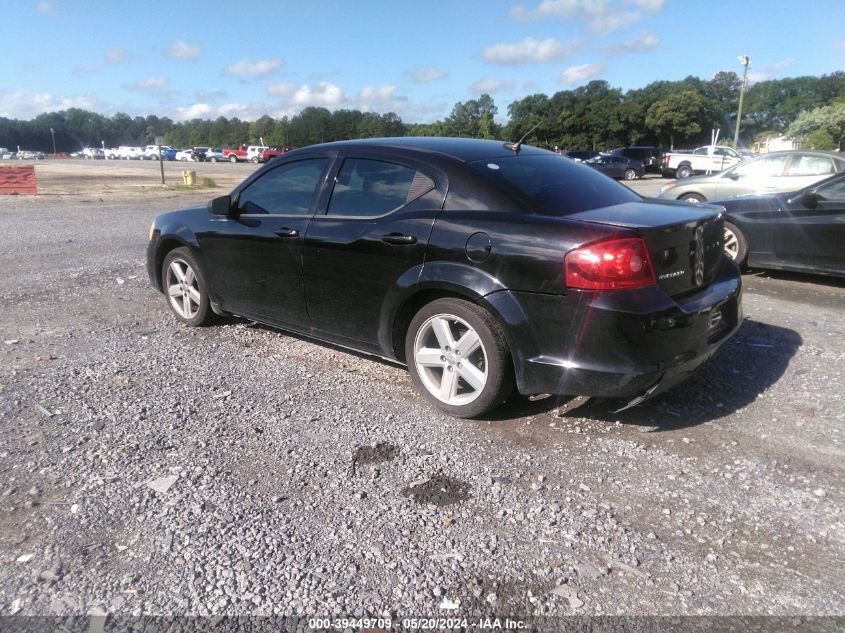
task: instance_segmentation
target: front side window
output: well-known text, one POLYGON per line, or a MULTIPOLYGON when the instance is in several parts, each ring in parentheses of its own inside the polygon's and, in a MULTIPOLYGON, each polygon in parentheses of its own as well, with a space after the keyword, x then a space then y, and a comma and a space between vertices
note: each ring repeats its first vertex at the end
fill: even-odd
POLYGON ((350 158, 345 160, 337 176, 327 211, 327 215, 354 216, 362 217, 383 215, 406 204, 434 187, 433 180, 412 168, 377 160, 350 158))
POLYGON ((782 174, 786 158, 785 154, 778 156, 771 156, 753 160, 742 164, 735 169, 732 173, 745 177, 765 177, 778 176, 782 174))
POLYGON ((822 200, 841 201, 845 201, 845 179, 839 179, 837 181, 818 188, 817 193, 822 200))
POLYGON ((327 159, 319 158, 299 161, 282 165, 266 173, 248 186, 240 193, 238 206, 242 214, 250 214, 306 215, 310 213, 312 200, 325 168, 327 159))

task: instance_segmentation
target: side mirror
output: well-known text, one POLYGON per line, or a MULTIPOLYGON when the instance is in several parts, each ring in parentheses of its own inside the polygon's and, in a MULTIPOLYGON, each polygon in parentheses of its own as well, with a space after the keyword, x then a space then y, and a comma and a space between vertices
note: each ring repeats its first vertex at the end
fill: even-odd
POLYGON ((810 191, 802 194, 794 199, 792 200, 798 202, 808 208, 813 209, 817 208, 819 200, 819 195, 814 191, 810 191))
POLYGON ((727 174, 725 174, 725 177, 733 181, 737 181, 740 177, 740 174, 739 174, 735 172, 731 172, 727 174))
POLYGON ((215 215, 227 216, 236 215, 232 207, 232 201, 231 196, 225 195, 212 199, 208 204, 208 212, 215 215))

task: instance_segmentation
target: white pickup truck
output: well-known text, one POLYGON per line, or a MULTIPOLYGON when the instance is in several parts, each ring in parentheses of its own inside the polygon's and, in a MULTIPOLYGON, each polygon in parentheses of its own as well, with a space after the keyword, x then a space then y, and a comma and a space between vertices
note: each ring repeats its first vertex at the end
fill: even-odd
POLYGON ((663 177, 685 178, 691 175, 712 173, 721 171, 742 161, 742 156, 731 147, 712 145, 697 148, 691 152, 678 152, 666 153, 663 158, 661 173, 663 177))
POLYGON ((143 159, 144 153, 143 149, 139 147, 127 146, 121 146, 117 148, 109 148, 105 149, 104 154, 105 159, 110 160, 118 159, 133 160, 143 159))

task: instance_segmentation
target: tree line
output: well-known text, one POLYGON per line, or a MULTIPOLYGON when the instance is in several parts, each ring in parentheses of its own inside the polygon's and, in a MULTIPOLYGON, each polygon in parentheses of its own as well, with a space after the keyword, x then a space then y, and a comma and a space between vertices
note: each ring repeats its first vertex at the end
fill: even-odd
MULTIPOLYGON (((274 118, 266 115, 252 122, 236 118, 196 119, 178 122, 154 115, 132 117, 121 112, 109 117, 77 108, 41 114, 29 121, 0 117, 0 146, 52 152, 54 139, 57 152, 71 152, 87 147, 152 144, 158 135, 172 147, 213 146, 227 147, 247 143, 300 147, 328 141, 387 136, 452 136, 517 140, 527 135, 526 142, 539 146, 583 150, 601 150, 628 144, 650 144, 665 148, 694 146, 709 143, 712 128, 720 128, 723 140, 732 140, 742 80, 736 73, 723 70, 707 81, 691 76, 679 81, 657 81, 625 92, 597 79, 573 90, 563 90, 550 95, 537 93, 512 102, 507 108, 507 124, 495 123, 499 110, 490 94, 455 104, 449 116, 429 124, 406 123, 394 112, 382 114, 345 109, 333 111, 320 107, 308 107, 292 117, 274 118)), ((741 144, 748 146, 759 137, 791 133, 819 148, 842 148, 845 138, 845 72, 838 71, 828 75, 769 80, 753 84, 745 92, 741 125, 741 144)))

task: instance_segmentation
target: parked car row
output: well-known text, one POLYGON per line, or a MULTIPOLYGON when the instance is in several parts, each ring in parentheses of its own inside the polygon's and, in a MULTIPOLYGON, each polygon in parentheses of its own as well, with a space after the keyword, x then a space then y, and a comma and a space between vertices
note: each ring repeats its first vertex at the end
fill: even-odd
POLYGON ((43 160, 46 158, 46 154, 39 151, 21 150, 14 152, 4 147, 0 147, 0 159, 5 160, 43 160))
MULTIPOLYGON (((93 148, 87 147, 69 154, 71 158, 118 160, 158 160, 160 155, 163 160, 173 161, 218 162, 245 162, 262 163, 284 154, 293 148, 286 146, 274 146, 270 147, 261 145, 251 146, 243 145, 238 149, 225 149, 218 147, 199 146, 185 149, 177 149, 162 145, 159 151, 159 145, 147 145, 146 147, 132 146, 121 146, 114 148, 93 148)), ((18 159, 38 160, 46 158, 44 153, 26 151, 12 152, 5 148, 0 147, 0 159, 18 159)))
POLYGON ((779 269, 839 276, 845 276, 845 178, 845 157, 835 152, 788 150, 761 155, 712 175, 694 176, 671 182, 662 188, 659 198, 697 203, 711 202, 726 208, 724 249, 729 258, 741 266, 779 269))

